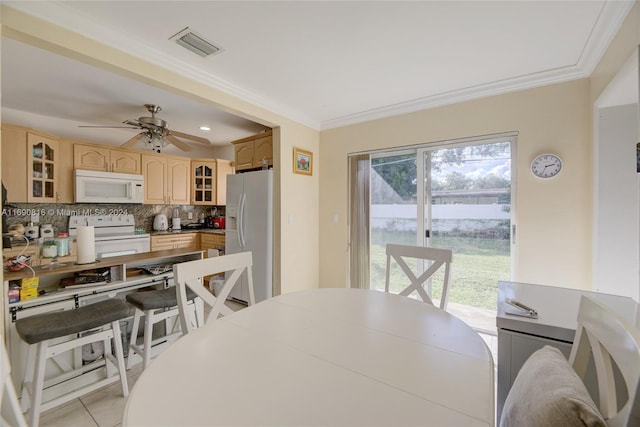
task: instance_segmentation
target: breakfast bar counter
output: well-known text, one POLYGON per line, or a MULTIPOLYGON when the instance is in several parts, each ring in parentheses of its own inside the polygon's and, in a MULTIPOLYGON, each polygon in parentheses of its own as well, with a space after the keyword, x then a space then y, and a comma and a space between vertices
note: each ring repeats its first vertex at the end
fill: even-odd
MULTIPOLYGON (((95 263, 81 265, 72 263, 53 268, 39 267, 25 268, 16 272, 5 272, 3 285, 4 296, 3 300, 4 318, 3 332, 12 370, 12 378, 17 387, 21 384, 25 366, 28 346, 18 335, 14 326, 17 319, 48 312, 78 308, 108 298, 124 299, 127 293, 146 287, 163 288, 173 285, 172 264, 203 258, 202 251, 186 249, 173 249, 98 259, 95 263), (35 288, 35 295, 29 299, 10 301, 9 290, 19 286, 25 286, 30 281, 35 288), (76 279, 91 277, 89 281, 76 281, 76 279)), ((83 366, 82 355, 67 356, 62 366, 83 366)), ((44 393, 57 394, 56 388, 62 393, 70 385, 59 384, 44 393)), ((86 369, 88 378, 104 374, 102 369, 86 369)), ((124 329, 130 328, 127 320, 121 324, 124 329)), ((59 369, 53 364, 46 369, 59 369)))

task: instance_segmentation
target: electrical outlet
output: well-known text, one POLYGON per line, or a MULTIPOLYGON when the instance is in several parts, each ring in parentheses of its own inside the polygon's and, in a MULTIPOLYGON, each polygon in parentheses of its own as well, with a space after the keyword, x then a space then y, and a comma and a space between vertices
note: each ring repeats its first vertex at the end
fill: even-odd
POLYGON ((188 212, 188 218, 189 220, 193 219, 193 212, 188 212))
POLYGON ((39 223, 39 214, 35 213, 37 214, 32 214, 31 217, 31 222, 35 223, 39 223))

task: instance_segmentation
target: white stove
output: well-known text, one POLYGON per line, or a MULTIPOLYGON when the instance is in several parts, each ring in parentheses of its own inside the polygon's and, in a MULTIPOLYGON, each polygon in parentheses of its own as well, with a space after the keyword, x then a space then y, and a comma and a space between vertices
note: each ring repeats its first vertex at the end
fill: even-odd
POLYGON ((114 256, 127 255, 146 252, 150 252, 150 235, 147 233, 135 233, 135 217, 131 214, 124 215, 99 215, 85 216, 77 215, 69 217, 69 235, 74 238, 77 236, 77 226, 94 226, 95 240, 96 258, 105 258, 114 256))

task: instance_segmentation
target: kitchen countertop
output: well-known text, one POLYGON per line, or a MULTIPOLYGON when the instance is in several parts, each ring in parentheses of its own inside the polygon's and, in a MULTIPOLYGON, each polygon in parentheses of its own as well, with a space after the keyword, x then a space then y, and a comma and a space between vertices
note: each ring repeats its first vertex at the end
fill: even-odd
MULTIPOLYGON (((66 263, 65 265, 55 268, 33 267, 36 276, 43 276, 65 274, 69 274, 84 270, 145 262, 152 263, 150 262, 159 263, 162 258, 169 258, 202 253, 200 250, 184 249, 170 249, 157 251, 111 257, 98 259, 93 263, 88 264, 66 263)), ((3 279, 6 282, 13 280, 18 280, 24 278, 32 277, 32 271, 26 268, 16 272, 4 272, 3 279)))
POLYGON ((214 234, 225 235, 225 229, 212 229, 208 228, 196 229, 190 229, 185 228, 175 231, 168 230, 166 231, 151 231, 150 236, 163 235, 186 234, 195 233, 199 233, 214 234))

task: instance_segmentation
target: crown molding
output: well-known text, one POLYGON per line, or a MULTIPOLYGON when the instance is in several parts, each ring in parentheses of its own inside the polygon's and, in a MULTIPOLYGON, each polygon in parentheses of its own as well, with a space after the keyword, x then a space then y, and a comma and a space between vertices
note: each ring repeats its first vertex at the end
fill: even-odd
POLYGON ((322 122, 321 130, 325 130, 398 115, 411 113, 423 110, 509 93, 572 80, 589 77, 590 76, 583 71, 574 66, 495 82, 421 98, 406 102, 361 112, 322 122))
POLYGON ((578 67, 583 70, 590 76, 594 70, 622 25, 626 17, 635 3, 635 0, 613 1, 610 0, 605 2, 594 27, 586 43, 582 53, 577 63, 578 67))

